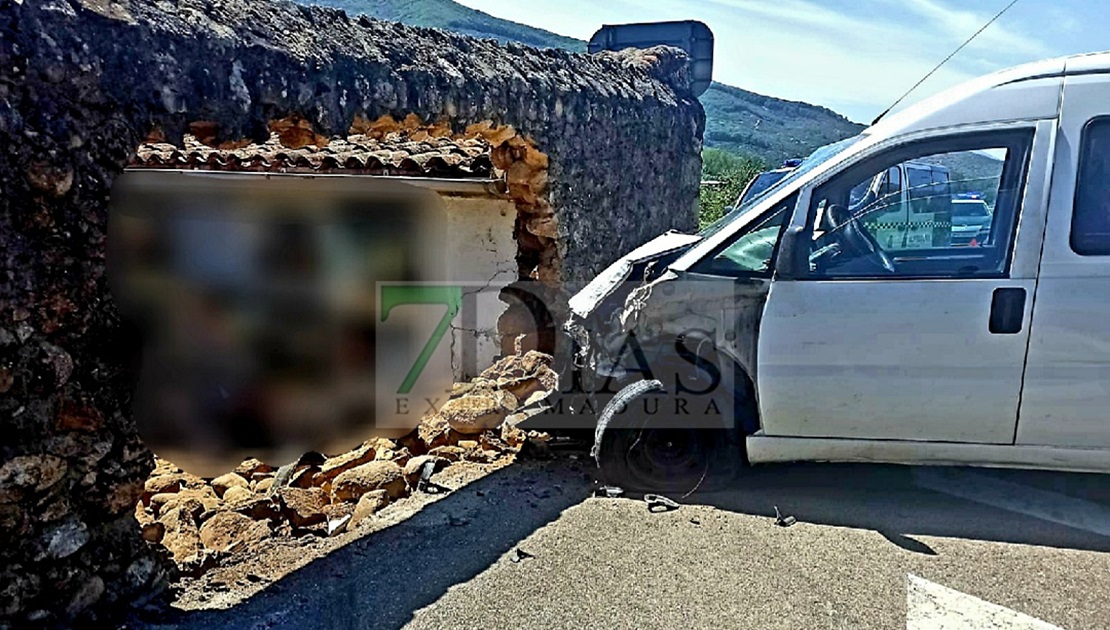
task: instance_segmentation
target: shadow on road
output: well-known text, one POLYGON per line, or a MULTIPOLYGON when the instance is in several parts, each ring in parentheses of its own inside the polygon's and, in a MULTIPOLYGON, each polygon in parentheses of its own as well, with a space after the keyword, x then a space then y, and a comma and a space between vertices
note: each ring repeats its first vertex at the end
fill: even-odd
MULTIPOLYGON (((531 534, 558 519, 565 509, 582 503, 589 494, 594 471, 591 461, 519 462, 463 487, 401 522, 349 544, 301 568, 231 610, 182 613, 159 624, 187 628, 342 628, 355 627, 398 628, 409 622, 416 612, 439 601, 454 586, 464 584, 498 562, 511 562, 511 551, 531 534)), ((938 536, 1110 552, 1110 536, 1067 523, 1069 506, 1110 509, 1110 492, 1105 476, 854 464, 789 464, 753 468, 681 501, 743 514, 774 517, 776 507, 799 522, 874 530, 892 544, 911 553, 936 556, 937 552, 917 536, 938 536), (939 470, 943 481, 960 484, 959 494, 974 496, 979 483, 985 492, 998 490, 991 484, 999 480, 1027 490, 1032 498, 1021 506, 1038 510, 1038 496, 1061 496, 1065 503, 1040 506, 1055 510, 1050 520, 950 495, 920 482, 939 470)), ((1090 525, 1091 514, 1078 518, 1079 525, 1090 525)))
POLYGON ((589 491, 589 470, 571 462, 541 464, 532 462, 499 470, 427 506, 407 520, 353 542, 301 568, 241 604, 227 610, 184 613, 167 623, 184 628, 351 628, 353 620, 360 627, 397 628, 410 621, 416 611, 437 601, 453 585, 465 583, 498 561, 511 561, 502 557, 530 534, 559 517, 563 510, 582 501, 589 491))
POLYGON ((857 464, 788 464, 757 467, 741 472, 735 480, 720 482, 710 491, 694 494, 688 501, 739 513, 774 517, 775 505, 801 522, 866 529, 878 532, 893 544, 915 553, 936 554, 928 545, 910 537, 916 535, 950 537, 1096 551, 1110 552, 1110 480, 1108 476, 1030 471, 857 464))

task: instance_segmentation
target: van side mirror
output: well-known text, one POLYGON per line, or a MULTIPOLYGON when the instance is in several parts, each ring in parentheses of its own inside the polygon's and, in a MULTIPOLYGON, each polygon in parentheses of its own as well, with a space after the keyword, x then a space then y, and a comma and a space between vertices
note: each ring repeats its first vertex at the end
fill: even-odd
POLYGON ((788 226, 784 232, 780 245, 778 258, 776 262, 777 274, 780 279, 798 279, 808 274, 809 268, 809 244, 804 237, 806 230, 801 226, 788 226))

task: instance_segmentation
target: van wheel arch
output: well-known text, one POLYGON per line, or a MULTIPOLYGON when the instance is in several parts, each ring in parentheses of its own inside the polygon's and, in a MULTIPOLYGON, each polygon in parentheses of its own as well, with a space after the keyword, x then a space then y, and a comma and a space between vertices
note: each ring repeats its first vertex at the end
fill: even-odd
POLYGON ((617 415, 632 407, 636 399, 668 390, 661 379, 641 379, 625 383, 598 415, 591 454, 599 468, 604 482, 616 484, 631 490, 674 492, 696 488, 712 469, 714 478, 726 478, 748 462, 743 438, 759 430, 760 425, 753 381, 737 362, 715 350, 711 358, 723 373, 731 374, 733 422, 724 421, 720 429, 700 428, 676 428, 663 430, 649 426, 648 417, 637 427, 637 422, 617 421, 617 415), (633 460, 633 448, 649 448, 652 436, 644 430, 658 434, 665 432, 669 434, 659 440, 662 445, 673 448, 654 457, 650 453, 639 459, 657 463, 661 460, 675 464, 679 469, 671 479, 668 471, 662 469, 660 477, 646 479, 633 460), (705 466, 700 479, 690 479, 680 474, 691 472, 696 476, 699 470, 690 470, 690 457, 704 458, 705 466), (687 457, 673 451, 681 450, 683 444, 693 451, 687 457))

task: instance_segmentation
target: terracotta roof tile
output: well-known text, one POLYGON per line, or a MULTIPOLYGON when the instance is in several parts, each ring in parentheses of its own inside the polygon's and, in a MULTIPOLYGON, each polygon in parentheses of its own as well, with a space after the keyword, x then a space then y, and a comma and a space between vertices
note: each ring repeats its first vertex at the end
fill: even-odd
POLYGON ((145 143, 140 146, 130 167, 153 169, 194 169, 235 171, 335 173, 443 178, 448 179, 464 178, 486 179, 499 177, 490 160, 491 145, 481 138, 457 139, 427 136, 415 140, 396 132, 379 140, 362 134, 333 139, 323 148, 313 146, 291 149, 281 145, 275 133, 267 142, 234 149, 216 149, 202 144, 190 135, 185 135, 183 148, 165 143, 145 143))

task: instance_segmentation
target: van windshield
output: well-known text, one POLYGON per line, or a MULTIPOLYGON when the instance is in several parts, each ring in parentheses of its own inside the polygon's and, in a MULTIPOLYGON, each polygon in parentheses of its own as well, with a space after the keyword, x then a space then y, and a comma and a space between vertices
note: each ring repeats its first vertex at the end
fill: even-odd
POLYGON ((707 237, 719 231, 724 227, 745 214, 771 195, 799 179, 861 140, 864 135, 858 135, 821 147, 816 150, 797 167, 780 180, 760 194, 740 203, 737 207, 715 222, 707 226, 699 232, 702 236, 707 237))

